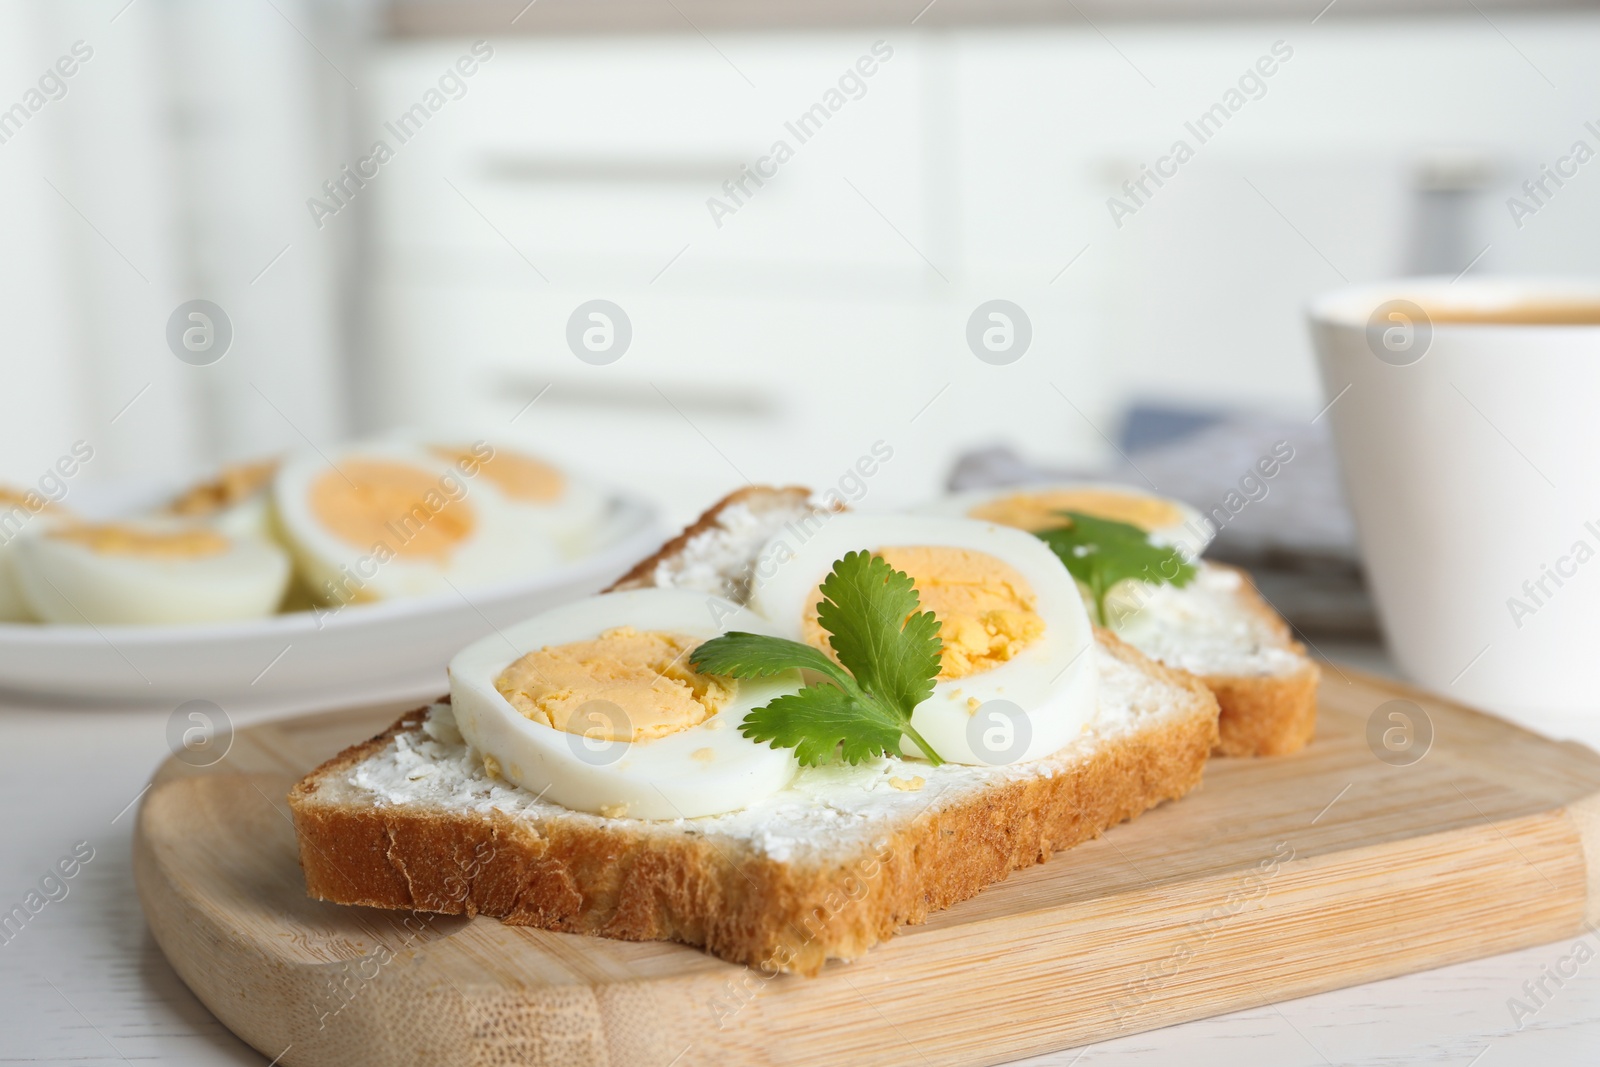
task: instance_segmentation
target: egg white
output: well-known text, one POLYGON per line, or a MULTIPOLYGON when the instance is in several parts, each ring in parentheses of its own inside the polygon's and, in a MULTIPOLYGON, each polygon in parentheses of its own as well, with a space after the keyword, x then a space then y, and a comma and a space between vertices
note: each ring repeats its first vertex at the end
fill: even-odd
POLYGON ((32 621, 35 617, 24 596, 15 569, 15 541, 0 543, 0 622, 32 621))
POLYGON ((803 686, 797 672, 765 679, 739 680, 732 702, 704 722, 672 734, 642 742, 592 740, 525 717, 495 688, 495 679, 521 656, 544 647, 594 639, 607 630, 627 625, 641 631, 668 631, 708 639, 730 630, 770 634, 771 626, 729 601, 684 590, 646 589, 602 594, 559 607, 487 637, 464 649, 449 663, 450 690, 455 719, 464 738, 481 753, 494 758, 501 776, 568 809, 646 819, 688 818, 738 810, 789 785, 798 767, 792 751, 745 739, 738 729, 748 711, 803 686), (710 749, 710 759, 693 757, 701 749, 710 749))
MULTIPOLYGON (((933 694, 913 711, 912 725, 944 760, 964 764, 995 764, 994 752, 973 743, 969 702, 1008 701, 1026 716, 1028 741, 1021 753, 1009 753, 1005 762, 1020 762, 1049 756, 1080 735, 1095 714, 1098 677, 1092 654, 1093 630, 1073 578, 1040 539, 1017 529, 969 519, 845 514, 834 516, 797 547, 790 533, 778 536, 763 549, 753 575, 749 607, 777 628, 779 635, 803 641, 803 620, 809 596, 838 560, 850 552, 894 547, 945 546, 985 553, 1008 564, 1026 580, 1036 597, 1035 610, 1045 623, 1045 633, 995 669, 936 683, 933 694)), ((921 750, 909 739, 902 739, 902 755, 921 756, 921 750)))
MULTIPOLYGON (((69 624, 163 624, 225 621, 271 615, 282 598, 291 573, 288 558, 279 547, 255 537, 230 537, 222 553, 193 557, 158 557, 98 552, 85 544, 53 537, 47 525, 17 538, 14 555, 15 575, 22 594, 35 615, 46 622, 69 624)), ((183 529, 183 523, 129 520, 116 525, 161 531, 183 529)))
POLYGON ((270 541, 276 539, 276 529, 272 517, 269 487, 264 487, 220 510, 203 520, 226 535, 238 537, 255 537, 270 541))
POLYGON ((38 617, 26 599, 17 572, 17 545, 25 535, 48 529, 62 522, 71 521, 71 516, 58 503, 34 512, 21 499, 9 500, 6 494, 0 493, 0 622, 35 622, 38 617))
POLYGON ((1178 547, 1188 559, 1197 558, 1215 537, 1216 527, 1195 508, 1181 501, 1148 493, 1123 485, 1101 482, 1061 482, 1023 485, 965 491, 948 495, 913 509, 913 513, 949 517, 971 518, 972 510, 994 501, 1014 496, 1059 491, 1095 491, 1121 494, 1129 497, 1159 500, 1175 507, 1181 514, 1181 520, 1154 528, 1148 532, 1152 543, 1178 547))
MULTIPOLYGON (((289 545, 302 576, 316 598, 323 601, 380 600, 502 582, 546 571, 560 564, 561 554, 550 536, 519 521, 495 487, 484 476, 474 476, 420 448, 403 443, 383 442, 348 446, 330 454, 312 453, 295 456, 286 462, 273 480, 272 504, 275 527, 282 540, 289 545), (426 473, 434 485, 464 495, 448 506, 470 508, 474 519, 472 531, 443 559, 396 555, 385 560, 374 544, 354 544, 325 526, 311 506, 311 490, 318 480, 343 464, 362 460, 402 464, 426 473)), ((380 538, 391 552, 404 544, 401 534, 390 532, 380 538)))

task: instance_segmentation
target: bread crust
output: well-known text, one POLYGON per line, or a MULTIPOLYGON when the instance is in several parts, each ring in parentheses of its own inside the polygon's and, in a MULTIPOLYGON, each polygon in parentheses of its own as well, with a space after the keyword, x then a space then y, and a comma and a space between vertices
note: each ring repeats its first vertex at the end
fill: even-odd
POLYGON ((665 826, 626 819, 595 821, 432 810, 421 806, 356 804, 319 797, 322 785, 383 750, 398 733, 421 730, 425 708, 404 716, 383 734, 347 749, 306 776, 289 795, 309 894, 343 904, 494 917, 507 923, 628 940, 672 940, 702 947, 725 960, 771 970, 815 976, 829 958, 854 959, 900 927, 974 895, 1017 869, 1038 863, 1197 786, 1217 737, 1217 704, 1209 689, 1185 673, 1161 666, 1104 630, 1097 640, 1116 657, 1179 689, 1176 711, 1143 730, 1103 744, 1074 773, 1004 782, 961 796, 898 826, 873 846, 831 854, 825 863, 775 860, 741 842, 696 832, 691 821, 665 826))
POLYGON ((641 561, 602 592, 609 592, 650 587, 655 570, 663 561, 680 553, 693 538, 717 525, 723 511, 734 504, 752 504, 759 502, 774 506, 790 505, 797 506, 805 504, 812 497, 809 489, 797 486, 775 487, 750 485, 732 492, 715 503, 676 537, 668 541, 653 555, 641 561))
POLYGON ((1277 756, 1297 752, 1310 742, 1315 731, 1317 689, 1320 683, 1320 668, 1307 656, 1305 647, 1295 639, 1287 623, 1260 594, 1247 571, 1221 564, 1210 563, 1206 565, 1237 573, 1242 580, 1237 600, 1243 609, 1271 628, 1278 646, 1297 655, 1302 661, 1294 671, 1268 675, 1206 674, 1198 676, 1215 695, 1220 709, 1218 755, 1232 757, 1277 756))

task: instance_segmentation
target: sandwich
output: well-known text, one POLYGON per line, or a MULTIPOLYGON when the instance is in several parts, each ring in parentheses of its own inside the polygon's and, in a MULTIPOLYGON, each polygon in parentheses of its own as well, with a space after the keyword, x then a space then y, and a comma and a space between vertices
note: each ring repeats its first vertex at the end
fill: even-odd
POLYGON ((816 975, 828 960, 853 960, 897 930, 1197 787, 1217 737, 1217 699, 1194 676, 1162 665, 1091 621, 1071 578, 1039 537, 970 519, 842 514, 802 490, 749 487, 725 499, 605 592, 492 634, 451 661, 451 696, 403 716, 380 736, 347 749, 300 780, 289 797, 309 894, 344 904, 493 917, 510 924, 629 940, 673 940, 767 971, 816 975))
POLYGON ((970 491, 953 495, 920 509, 929 514, 969 517, 1024 529, 1043 538, 1081 581, 1099 623, 1162 664, 1198 677, 1216 696, 1220 707, 1218 754, 1228 756, 1286 755, 1302 749, 1314 734, 1319 671, 1285 621, 1265 600, 1243 570, 1199 558, 1216 530, 1203 515, 1181 502, 1109 485, 1078 483, 970 491))

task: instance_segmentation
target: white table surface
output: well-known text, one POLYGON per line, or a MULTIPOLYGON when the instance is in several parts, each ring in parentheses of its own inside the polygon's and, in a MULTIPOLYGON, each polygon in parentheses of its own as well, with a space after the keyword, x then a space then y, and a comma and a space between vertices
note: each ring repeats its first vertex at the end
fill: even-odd
MULTIPOLYGON (((167 752, 165 712, 40 710, 13 703, 0 707, 0 908, 8 911, 76 842, 89 841, 95 856, 71 882, 69 896, 44 908, 11 942, 0 945, 0 1063, 77 1064, 146 1060, 170 1064, 265 1064, 268 1060, 231 1035, 181 983, 155 945, 142 919, 130 872, 132 803, 167 752)), ((1600 1062, 1600 938, 1590 937, 1594 957, 1548 999, 1519 1026, 1507 1002, 1572 948, 1565 942, 1126 1037, 1026 1061, 1038 1065, 1182 1064, 1195 1067, 1437 1064, 1482 1067, 1516 1064, 1573 1065, 1600 1062)), ((1375 649, 1322 647, 1331 658, 1382 671, 1386 663, 1375 649)), ((922 1063, 914 1047, 906 1048, 906 1063, 922 1063)))

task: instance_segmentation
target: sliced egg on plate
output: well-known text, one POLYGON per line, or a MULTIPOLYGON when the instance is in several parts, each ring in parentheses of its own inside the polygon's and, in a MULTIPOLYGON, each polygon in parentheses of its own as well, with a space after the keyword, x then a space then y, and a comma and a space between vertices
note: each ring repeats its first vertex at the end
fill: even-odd
MULTIPOLYGON (((970 764, 1014 763, 1048 756, 1079 736, 1095 715, 1098 675, 1092 654, 1093 630, 1074 581, 1043 541, 1018 529, 976 520, 917 516, 843 515, 834 516, 796 548, 786 534, 765 547, 753 575, 750 608, 778 628, 779 634, 828 651, 827 635, 816 619, 820 584, 838 559, 853 551, 870 551, 913 578, 922 609, 938 616, 943 647, 940 673, 931 697, 915 709, 911 724, 945 761, 970 764)), ((902 755, 921 755, 914 742, 904 739, 902 755)))
POLYGON ((165 508, 165 515, 187 520, 205 522, 230 535, 259 537, 271 539, 274 535, 270 504, 270 485, 281 463, 277 458, 225 465, 212 477, 196 484, 171 501, 165 508))
POLYGON ((68 518, 68 514, 58 505, 51 502, 35 491, 21 491, 0 485, 0 622, 16 622, 35 621, 37 617, 24 596, 16 571, 16 546, 30 527, 39 528, 35 524, 50 525, 68 518))
POLYGON ((1036 533, 1066 525, 1060 512, 1072 511, 1136 526, 1147 532, 1154 543, 1179 547, 1190 560, 1201 554, 1215 534, 1215 527, 1196 509, 1182 502, 1109 483, 1079 482, 1034 485, 967 491, 950 495, 915 509, 917 513, 967 518, 996 523, 1036 533))
POLYGON ((288 558, 280 548, 257 537, 231 537, 214 528, 171 521, 131 520, 96 524, 61 522, 30 532, 17 540, 15 559, 17 580, 30 607, 43 621, 68 624, 159 624, 220 621, 260 617, 273 613, 283 596, 291 572, 288 558))
POLYGON ((461 734, 484 758, 488 771, 565 807, 599 814, 649 819, 691 818, 741 809, 789 784, 798 768, 792 751, 748 740, 739 731, 747 712, 802 687, 798 671, 763 679, 733 679, 698 674, 686 662, 698 644, 729 630, 772 634, 770 625, 729 601, 684 590, 645 589, 604 594, 564 605, 482 639, 459 653, 449 665, 451 701, 461 734))
POLYGON ((495 486, 512 512, 554 538, 569 557, 581 556, 601 521, 609 503, 607 496, 592 484, 526 452, 499 444, 480 441, 468 445, 436 442, 426 446, 435 455, 448 462, 472 468, 495 486))
POLYGON ((560 562, 560 553, 549 535, 518 520, 497 487, 470 464, 447 461, 422 448, 402 444, 384 443, 351 446, 326 455, 316 452, 286 461, 273 483, 274 515, 282 538, 290 547, 309 588, 324 603, 366 602, 506 581, 550 569, 560 562))

